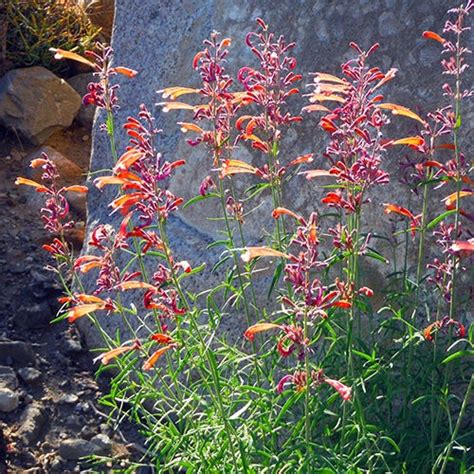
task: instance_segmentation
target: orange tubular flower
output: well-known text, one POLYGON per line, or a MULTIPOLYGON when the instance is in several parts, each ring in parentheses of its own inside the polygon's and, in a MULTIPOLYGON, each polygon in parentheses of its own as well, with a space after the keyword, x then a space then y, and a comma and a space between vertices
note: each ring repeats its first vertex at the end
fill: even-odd
POLYGON ((78 257, 74 263, 74 269, 83 272, 81 273, 86 273, 94 268, 100 267, 103 265, 103 261, 101 257, 89 255, 84 255, 79 257, 78 257))
POLYGON ((143 193, 136 193, 126 194, 121 196, 110 203, 109 206, 115 210, 119 210, 124 215, 129 212, 131 206, 144 199, 147 196, 143 193))
POLYGON ((396 140, 389 143, 391 145, 406 145, 418 147, 416 146, 422 146, 425 142, 423 138, 419 136, 413 136, 411 137, 407 137, 396 140))
POLYGON ((256 174, 257 168, 254 167, 243 161, 230 159, 227 159, 223 161, 220 177, 222 177, 245 173, 250 174, 256 174))
POLYGON ((77 185, 71 185, 73 186, 68 186, 64 188, 64 191, 80 193, 86 193, 88 192, 88 188, 87 186, 77 185))
POLYGON ((178 126, 179 124, 182 132, 185 133, 189 131, 195 132, 200 134, 204 133, 204 130, 196 124, 187 122, 178 122, 178 126))
POLYGON ((331 176, 332 178, 333 174, 329 171, 320 169, 316 170, 310 170, 304 173, 304 176, 305 174, 307 180, 310 180, 317 177, 324 177, 331 176))
MULTIPOLYGON (((456 205, 456 202, 458 198, 458 194, 459 193, 455 192, 443 199, 442 202, 444 202, 447 209, 451 210, 455 209, 456 205)), ((474 192, 470 191, 460 191, 459 194, 459 198, 465 198, 463 197, 473 196, 474 192)))
POLYGON ((172 102, 165 102, 159 103, 156 105, 162 106, 162 111, 166 113, 170 111, 171 110, 194 110, 197 108, 202 107, 204 106, 194 106, 186 103, 174 101, 172 102))
POLYGON ((267 331, 273 329, 281 329, 283 328, 279 325, 272 323, 258 323, 252 326, 251 326, 244 332, 244 336, 247 340, 252 341, 254 340, 256 332, 257 333, 267 331))
POLYGON ((174 100, 183 95, 190 94, 195 94, 199 93, 199 89, 177 86, 173 86, 175 87, 170 87, 160 90, 157 91, 157 93, 162 94, 163 99, 168 99, 168 98, 174 101, 174 100))
POLYGON ((68 59, 85 64, 91 67, 91 68, 95 68, 95 66, 92 62, 76 53, 57 48, 50 48, 49 50, 54 53, 55 53, 54 58, 58 60, 64 59, 68 59))
POLYGON ((134 344, 122 346, 111 350, 106 353, 99 356, 94 361, 100 360, 103 365, 107 365, 115 358, 124 353, 139 349, 140 345, 137 340, 134 344))
POLYGON ((426 122, 419 116, 406 107, 395 104, 389 103, 383 103, 376 106, 380 109, 390 110, 393 115, 400 115, 408 117, 418 121, 423 124, 426 122))
POLYGON ((149 338, 156 342, 160 344, 166 344, 175 343, 175 340, 170 336, 166 334, 160 333, 156 333, 158 334, 154 334, 149 338))
POLYGON ((393 213, 391 212, 401 215, 410 219, 411 223, 410 228, 411 228, 412 236, 415 236, 416 230, 419 224, 419 220, 417 216, 414 216, 412 212, 405 208, 392 204, 384 204, 385 208, 384 211, 386 214, 393 213))
POLYGON ((451 248, 452 251, 458 253, 462 256, 469 256, 473 251, 474 253, 474 239, 472 239, 468 241, 455 241, 451 248))
POLYGON ((314 82, 321 82, 319 81, 332 82, 337 83, 342 85, 346 85, 347 83, 346 81, 330 74, 324 73, 316 73, 314 82))
POLYGON ((301 222, 303 222, 303 218, 302 216, 295 213, 294 212, 282 207, 279 207, 274 209, 272 213, 272 217, 275 219, 280 219, 278 218, 282 215, 288 215, 301 222))
POLYGON ((118 66, 120 67, 117 67, 111 68, 111 71, 114 72, 124 75, 127 77, 131 78, 135 77, 138 73, 137 71, 126 67, 118 66))
POLYGON ((36 158, 38 159, 33 159, 30 163, 30 167, 35 169, 44 165, 48 163, 48 160, 41 158, 36 158))
POLYGON ((75 322, 79 318, 94 312, 98 310, 102 310, 105 309, 106 305, 105 301, 102 301, 102 303, 95 303, 85 304, 79 305, 69 309, 66 314, 68 318, 68 322, 71 323, 75 322))
POLYGON ((144 153, 140 150, 136 148, 131 148, 124 153, 118 160, 114 167, 113 172, 121 171, 125 171, 137 161, 143 157, 144 153))
POLYGON ((246 263, 258 257, 271 257, 290 258, 289 255, 277 250, 267 247, 246 247, 246 251, 241 255, 241 259, 246 263))
POLYGON ((117 287, 122 290, 137 289, 157 289, 152 285, 148 283, 141 281, 127 281, 120 283, 117 287))
POLYGON ((311 113, 309 112, 319 111, 329 113, 330 111, 330 109, 320 104, 311 104, 311 105, 303 107, 302 110, 304 112, 311 113))
POLYGON ((298 157, 290 162, 288 165, 289 166, 294 166, 305 163, 311 163, 313 160, 313 153, 309 153, 298 157))
POLYGON ((156 351, 144 362, 143 367, 142 367, 144 371, 148 371, 152 369, 155 365, 159 358, 163 356, 167 351, 176 347, 176 344, 170 344, 161 348, 156 351))
POLYGON ((329 101, 335 101, 340 103, 344 103, 345 102, 344 98, 335 94, 328 94, 330 95, 314 93, 316 94, 311 94, 310 97, 309 101, 312 103, 316 102, 329 101))
POLYGON ((103 303, 103 300, 97 296, 84 294, 77 294, 71 297, 66 297, 68 296, 58 298, 58 302, 62 304, 67 303, 69 303, 76 300, 81 302, 84 303, 103 303))
POLYGON ((15 181, 15 185, 24 185, 28 186, 33 187, 35 188, 37 192, 43 192, 47 191, 47 188, 41 184, 29 179, 21 177, 17 177, 15 181))
POLYGON ((438 34, 432 31, 424 31, 423 33, 423 37, 427 39, 431 39, 440 43, 444 45, 444 43, 447 41, 438 34))

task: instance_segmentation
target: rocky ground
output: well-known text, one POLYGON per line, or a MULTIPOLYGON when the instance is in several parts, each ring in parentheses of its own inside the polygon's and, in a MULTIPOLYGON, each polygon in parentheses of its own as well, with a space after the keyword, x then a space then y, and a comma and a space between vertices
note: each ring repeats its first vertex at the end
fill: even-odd
MULTIPOLYGON (((105 380, 95 380, 91 353, 82 346, 80 334, 65 322, 50 324, 58 308, 57 300, 60 290, 52 274, 44 270, 49 258, 40 247, 48 238, 38 218, 39 202, 37 196, 26 189, 18 189, 14 184, 15 177, 27 174, 30 153, 39 148, 25 145, 13 134, 0 129, 0 221, 2 226, 0 236, 0 473, 15 473, 124 472, 133 460, 138 460, 143 450, 135 441, 140 439, 131 427, 125 428, 125 433, 113 429, 97 400, 107 388, 105 380), (78 458, 92 454, 102 457, 104 462, 89 471, 91 465, 78 458)), ((44 144, 71 157, 82 173, 87 165, 90 146, 90 132, 75 123, 71 128, 53 134, 44 144)), ((72 237, 79 248, 82 233, 80 225, 72 237)), ((77 219, 84 218, 83 204, 79 203, 75 209, 77 219)))

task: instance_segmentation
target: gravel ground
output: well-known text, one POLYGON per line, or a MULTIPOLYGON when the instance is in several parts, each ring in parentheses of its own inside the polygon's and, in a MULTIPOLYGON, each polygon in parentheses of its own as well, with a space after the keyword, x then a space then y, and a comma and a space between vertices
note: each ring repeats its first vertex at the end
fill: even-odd
MULTIPOLYGON (((16 177, 25 175, 28 165, 25 158, 32 149, 21 143, 18 138, 0 130, 0 277, 0 473, 139 472, 151 472, 147 468, 133 469, 128 466, 143 455, 139 436, 132 426, 122 427, 120 432, 107 423, 107 418, 97 400, 107 388, 107 381, 94 378, 92 355, 83 347, 80 336, 75 329, 64 322, 50 324, 58 308, 57 297, 61 294, 52 274, 44 270, 49 258, 41 248, 48 238, 38 218, 38 206, 26 190, 19 189, 13 184, 16 177), (79 457, 94 454, 104 458, 104 464, 93 467, 79 457)), ((90 140, 85 130, 73 127, 52 137, 48 143, 84 167, 88 159, 90 140)), ((80 244, 81 232, 70 236, 76 240, 76 249, 80 244)))

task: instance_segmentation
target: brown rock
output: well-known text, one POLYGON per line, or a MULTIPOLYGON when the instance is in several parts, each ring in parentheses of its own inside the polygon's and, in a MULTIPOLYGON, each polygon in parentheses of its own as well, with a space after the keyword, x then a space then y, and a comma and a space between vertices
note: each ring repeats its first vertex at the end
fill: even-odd
MULTIPOLYGON (((56 166, 60 176, 58 181, 60 185, 65 186, 79 184, 83 181, 83 171, 78 165, 68 159, 62 154, 53 148, 48 146, 43 146, 28 155, 25 159, 25 163, 29 163, 33 159, 40 157, 42 153, 46 153, 50 159, 56 166)), ((28 173, 28 177, 39 182, 41 180, 42 170, 40 167, 35 169, 29 169, 28 173)))
POLYGON ((37 145, 41 144, 53 133, 57 130, 70 126, 80 107, 81 101, 80 97, 74 89, 65 81, 43 67, 36 66, 34 67, 17 69, 10 71, 0 79, 0 123, 6 127, 17 131, 32 143, 37 145))

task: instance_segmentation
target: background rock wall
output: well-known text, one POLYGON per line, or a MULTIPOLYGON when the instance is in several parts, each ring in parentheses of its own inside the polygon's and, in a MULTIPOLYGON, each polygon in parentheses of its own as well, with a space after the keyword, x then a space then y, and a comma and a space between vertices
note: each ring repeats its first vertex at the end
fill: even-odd
MULTIPOLYGON (((380 50, 372 57, 371 64, 386 70, 395 66, 399 71, 396 78, 384 90, 386 101, 408 106, 415 111, 424 112, 442 104, 441 86, 445 79, 441 74, 439 44, 421 38, 425 29, 441 32, 446 16, 446 10, 459 3, 445 0, 314 0, 245 1, 237 3, 232 0, 169 1, 163 0, 117 0, 112 45, 115 50, 115 63, 139 70, 139 75, 134 80, 122 79, 119 93, 121 107, 117 115, 117 123, 121 124, 144 103, 156 113, 159 126, 164 130, 160 147, 169 160, 185 158, 187 162, 170 184, 172 191, 186 199, 196 195, 200 182, 208 173, 210 164, 201 149, 187 146, 176 122, 190 115, 173 113, 165 114, 153 105, 162 100, 155 91, 168 86, 199 86, 199 76, 191 69, 192 58, 212 31, 216 30, 233 39, 228 70, 234 74, 246 63, 255 64, 255 59, 244 43, 246 33, 256 28, 255 17, 262 17, 277 34, 284 34, 289 41, 298 41, 294 53, 298 61, 298 71, 305 75, 301 88, 310 81, 309 72, 321 71, 339 75, 339 64, 352 56, 348 43, 353 40, 367 50, 375 42, 380 42, 380 50)), ((187 259, 193 264, 215 261, 217 254, 205 250, 206 244, 218 235, 215 221, 206 221, 203 217, 218 212, 207 202, 178 214, 169 222, 172 245, 177 258, 187 259)), ((282 162, 308 152, 315 152, 314 168, 324 167, 322 156, 326 136, 317 128, 318 116, 314 113, 285 134, 281 154, 282 162)), ((395 151, 390 153, 385 167, 393 173, 391 185, 380 188, 373 198, 372 211, 365 218, 365 227, 371 230, 376 223, 379 232, 391 233, 390 220, 383 216, 381 202, 392 202, 407 205, 408 191, 397 183, 398 162, 402 155, 395 151)), ((299 176, 286 191, 288 207, 302 210, 306 214, 320 207, 321 190, 316 181, 309 183, 299 176)), ((107 205, 112 194, 92 190, 89 196, 89 229, 99 222, 110 221, 107 205)), ((111 161, 106 135, 98 130, 99 115, 93 136, 92 171, 111 167, 111 161)), ((271 198, 267 195, 254 217, 247 230, 271 226, 271 198)), ((399 138, 413 132, 414 122, 404 118, 397 118, 393 134, 399 138)), ((365 276, 369 283, 378 280, 385 268, 366 268, 365 276)), ((245 161, 257 163, 258 155, 243 147, 239 152, 245 161)), ((305 101, 296 97, 291 103, 292 111, 298 111, 305 101)), ((472 107, 463 114, 463 123, 469 123, 473 115, 472 107)), ((247 237, 253 244, 261 233, 250 230, 247 237)), ((123 151, 126 141, 123 135, 118 140, 119 151, 123 151)), ((111 328, 121 324, 114 317, 108 320, 111 328)), ((90 343, 96 343, 94 333, 86 330, 90 343)), ((228 329, 240 331, 239 325, 233 320, 228 329)), ((472 148, 472 137, 464 129, 468 145, 472 148)), ((206 285, 212 284, 207 275, 196 280, 198 284, 206 278, 206 285)))

